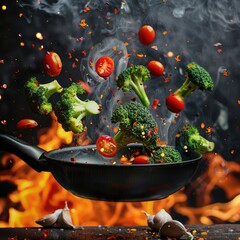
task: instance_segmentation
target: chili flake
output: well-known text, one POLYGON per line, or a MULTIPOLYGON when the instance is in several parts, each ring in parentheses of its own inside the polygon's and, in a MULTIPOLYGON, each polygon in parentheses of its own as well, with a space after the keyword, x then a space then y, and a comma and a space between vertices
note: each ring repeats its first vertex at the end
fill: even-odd
POLYGON ((143 58, 144 56, 144 54, 140 53, 141 54, 137 54, 138 59, 139 58, 143 58))
POLYGON ((81 27, 85 29, 87 26, 88 28, 88 24, 86 23, 86 19, 82 19, 79 24, 81 27))
POLYGON ((177 55, 175 58, 176 61, 179 62, 181 61, 180 55, 177 55))
POLYGON ((41 239, 44 239, 48 237, 48 231, 47 230, 43 230, 41 234, 41 239))
POLYGON ((90 7, 86 7, 83 11, 85 13, 89 11, 90 11, 90 7))
POLYGON ((224 69, 223 72, 223 76, 227 77, 229 75, 229 71, 226 69, 224 69))
POLYGON ((152 109, 156 109, 157 108, 159 103, 159 99, 154 99, 152 105, 152 109))

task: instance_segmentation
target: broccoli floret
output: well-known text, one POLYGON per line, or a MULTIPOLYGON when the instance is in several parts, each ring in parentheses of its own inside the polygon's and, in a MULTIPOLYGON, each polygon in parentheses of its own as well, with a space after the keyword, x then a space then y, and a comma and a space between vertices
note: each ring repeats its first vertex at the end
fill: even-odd
POLYGON ((120 105, 113 111, 111 119, 112 123, 119 123, 119 130, 114 137, 117 143, 119 148, 126 146, 130 143, 142 143, 148 153, 153 149, 152 148, 156 147, 156 142, 159 137, 157 131, 158 131, 157 124, 154 119, 148 108, 139 103, 135 102, 131 102, 125 105, 120 105))
POLYGON ((144 84, 144 82, 148 80, 150 78, 150 74, 149 70, 145 67, 141 65, 135 65, 126 69, 118 76, 117 81, 117 86, 123 90, 124 91, 129 91, 132 89, 136 94, 137 95, 144 106, 148 107, 150 106, 150 102, 148 97, 145 91, 144 84))
POLYGON ((186 69, 187 75, 187 77, 184 83, 183 84, 175 93, 183 98, 189 95, 194 91, 197 89, 199 89, 203 91, 209 90, 213 90, 214 86, 213 80, 212 80, 210 75, 209 74, 204 68, 193 62, 193 63, 188 64, 186 69))
POLYGON ((202 154, 213 151, 215 146, 214 142, 209 141, 200 135, 200 134, 197 128, 190 125, 186 125, 177 133, 176 138, 175 145, 176 143, 176 149, 181 152, 197 152, 202 154))
POLYGON ((25 83, 24 87, 25 93, 29 103, 31 107, 34 112, 47 115, 48 114, 53 111, 52 110, 52 105, 50 101, 49 103, 49 98, 55 93, 60 93, 63 89, 60 85, 57 80, 53 80, 52 82, 44 84, 40 84, 36 78, 37 77, 32 77, 25 83))
POLYGON ((62 124, 63 129, 66 131, 71 131, 75 133, 80 133, 84 131, 85 127, 82 122, 82 119, 87 116, 93 114, 99 114, 100 112, 100 108, 98 104, 94 101, 90 100, 87 100, 83 101, 78 98, 77 94, 81 94, 85 93, 85 91, 80 84, 74 83, 72 85, 67 88, 64 88, 61 95, 61 99, 57 102, 54 108, 55 113, 58 119, 58 122, 62 124))
POLYGON ((182 160, 182 158, 180 152, 174 148, 169 146, 162 146, 158 148, 155 149, 157 150, 152 151, 152 155, 150 159, 150 163, 168 163, 181 162, 182 160))
POLYGON ((205 91, 209 90, 209 91, 213 90, 214 86, 213 80, 212 79, 210 75, 204 68, 193 62, 188 64, 186 69, 187 75, 186 79, 180 88, 176 90, 173 94, 170 94, 166 99, 166 105, 169 110, 175 113, 181 112, 184 107, 184 98, 189 95, 193 93, 196 89, 201 89, 199 90, 205 91))

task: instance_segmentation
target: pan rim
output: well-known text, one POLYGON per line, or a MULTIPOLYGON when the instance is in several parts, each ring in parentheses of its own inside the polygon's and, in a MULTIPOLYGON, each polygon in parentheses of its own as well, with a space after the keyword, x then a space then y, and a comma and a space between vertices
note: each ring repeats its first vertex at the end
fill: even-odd
MULTIPOLYGON (((88 166, 95 167, 102 167, 125 168, 138 168, 145 167, 143 168, 150 167, 169 167, 181 165, 182 166, 190 164, 196 162, 200 161, 202 158, 202 154, 198 153, 195 154, 199 156, 192 159, 183 160, 182 162, 164 163, 159 163, 139 164, 129 164, 131 165, 125 164, 118 164, 110 163, 110 157, 109 159, 109 163, 86 163, 74 161, 62 159, 58 159, 50 156, 52 154, 63 151, 63 150, 70 151, 77 151, 77 149, 81 150, 82 149, 96 149, 96 145, 92 144, 91 145, 81 146, 71 146, 58 149, 52 150, 49 151, 44 153, 45 158, 51 161, 52 161, 63 164, 63 163, 68 165, 75 166, 79 166, 84 167, 88 166)), ((135 146, 141 146, 141 144, 135 144, 135 146)))

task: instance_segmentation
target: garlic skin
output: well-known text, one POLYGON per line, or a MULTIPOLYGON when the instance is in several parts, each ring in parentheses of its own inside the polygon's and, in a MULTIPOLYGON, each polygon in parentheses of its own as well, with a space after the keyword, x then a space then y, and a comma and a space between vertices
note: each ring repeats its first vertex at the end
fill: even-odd
POLYGON ((172 220, 172 219, 171 215, 167 213, 164 209, 163 209, 154 215, 151 215, 144 211, 143 212, 147 217, 147 222, 149 227, 154 230, 159 231, 164 224, 168 221, 172 220))
POLYGON ((72 219, 69 208, 68 209, 67 201, 65 202, 65 206, 63 209, 59 209, 55 210, 52 214, 49 214, 35 221, 38 224, 44 227, 61 228, 71 228, 75 229, 76 227, 73 225, 72 220, 72 219))

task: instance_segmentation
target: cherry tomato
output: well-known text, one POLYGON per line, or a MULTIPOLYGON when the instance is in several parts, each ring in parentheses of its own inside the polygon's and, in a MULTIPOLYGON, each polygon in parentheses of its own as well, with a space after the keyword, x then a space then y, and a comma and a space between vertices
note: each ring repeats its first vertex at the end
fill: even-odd
POLYGON ((112 58, 108 56, 103 56, 99 58, 96 63, 95 68, 98 75, 104 78, 109 77, 112 73, 114 69, 114 62, 112 58))
POLYGON ((117 152, 117 144, 115 140, 110 136, 106 135, 101 135, 97 140, 96 145, 98 152, 102 155, 106 157, 114 157, 117 152))
POLYGON ((28 128, 33 128, 37 126, 38 126, 38 124, 35 120, 31 119, 23 119, 19 121, 18 120, 17 127, 17 128, 21 129, 28 128))
POLYGON ((45 56, 44 57, 43 62, 43 66, 45 73, 52 77, 55 77, 59 75, 62 69, 62 62, 58 54, 54 52, 47 52, 45 56))
POLYGON ((138 33, 138 37, 140 42, 144 45, 148 45, 152 43, 155 39, 155 30, 149 25, 145 25, 141 27, 138 33))
POLYGON ((166 99, 166 105, 169 111, 170 111, 174 113, 178 113, 182 111, 184 107, 184 102, 183 98, 182 98, 179 96, 175 94, 170 94, 166 99))
POLYGON ((156 76, 162 76, 164 72, 164 67, 162 63, 158 61, 154 60, 150 61, 147 65, 148 70, 149 70, 151 75, 156 76))
POLYGON ((133 161, 134 164, 148 164, 149 162, 149 158, 151 157, 144 155, 140 155, 136 157, 135 157, 133 161))

